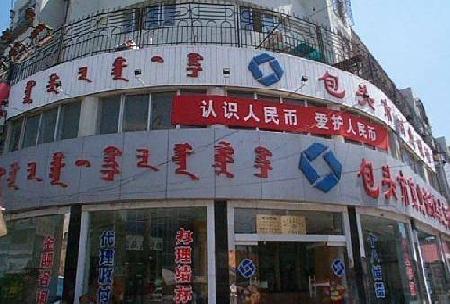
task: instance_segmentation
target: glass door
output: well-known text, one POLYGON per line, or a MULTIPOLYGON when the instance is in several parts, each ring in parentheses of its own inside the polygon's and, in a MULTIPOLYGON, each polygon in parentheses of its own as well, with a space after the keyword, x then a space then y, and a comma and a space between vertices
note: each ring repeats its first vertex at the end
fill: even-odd
POLYGON ((234 282, 231 288, 232 303, 241 304, 265 304, 280 303, 284 304, 313 303, 331 303, 335 304, 342 303, 348 298, 347 273, 347 255, 345 246, 333 246, 326 242, 307 242, 275 241, 265 242, 259 241, 252 244, 237 244, 232 259, 235 265, 234 282))

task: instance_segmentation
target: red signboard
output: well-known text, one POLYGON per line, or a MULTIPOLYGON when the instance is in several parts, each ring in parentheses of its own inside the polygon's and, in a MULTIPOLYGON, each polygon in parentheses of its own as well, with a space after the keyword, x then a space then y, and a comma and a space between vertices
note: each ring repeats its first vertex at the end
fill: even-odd
POLYGON ((359 116, 341 111, 336 111, 320 107, 309 107, 286 103, 276 103, 267 101, 220 96, 176 96, 173 103, 172 118, 172 124, 200 126, 213 125, 222 125, 264 129, 268 130, 292 132, 299 132, 324 135, 340 135, 345 138, 387 150, 388 146, 388 129, 359 116))

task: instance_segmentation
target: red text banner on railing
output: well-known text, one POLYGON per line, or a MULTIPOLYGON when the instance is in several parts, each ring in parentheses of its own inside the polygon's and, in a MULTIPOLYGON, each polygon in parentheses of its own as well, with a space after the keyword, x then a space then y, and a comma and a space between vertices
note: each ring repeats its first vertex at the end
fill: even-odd
POLYGON ((337 111, 319 107, 310 107, 287 103, 277 103, 261 100, 246 99, 222 96, 176 96, 173 101, 172 116, 172 124, 197 126, 218 125, 253 128, 258 128, 267 130, 282 131, 297 133, 299 132, 323 135, 340 135, 348 139, 383 149, 388 150, 388 130, 380 124, 374 123, 369 120, 343 111, 337 111))

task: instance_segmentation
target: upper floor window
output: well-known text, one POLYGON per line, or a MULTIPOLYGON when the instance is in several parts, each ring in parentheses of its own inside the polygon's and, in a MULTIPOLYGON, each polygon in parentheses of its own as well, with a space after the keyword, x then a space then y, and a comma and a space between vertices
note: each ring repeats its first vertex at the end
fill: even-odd
POLYGON ((120 132, 137 131, 142 131, 150 129, 166 129, 175 127, 171 123, 171 119, 172 101, 177 92, 160 92, 149 95, 131 95, 106 97, 101 100, 99 109, 98 130, 98 134, 108 134, 120 132))
POLYGON ((20 142, 21 131, 22 129, 23 118, 19 118, 14 120, 10 123, 9 140, 9 149, 8 149, 10 152, 18 150, 20 142))
POLYGON ((254 31, 258 32, 267 33, 273 30, 277 24, 276 18, 273 14, 265 13, 259 9, 245 7, 247 8, 241 8, 240 20, 241 28, 248 31, 254 31))
POLYGON ((49 143, 61 139, 74 138, 78 136, 80 108, 80 102, 72 102, 72 103, 54 107, 48 110, 39 113, 26 116, 25 119, 23 135, 21 135, 22 123, 23 119, 13 120, 10 124, 8 151, 16 151, 20 146, 24 148, 43 143, 49 143))
POLYGON ((81 105, 81 102, 77 101, 79 102, 74 102, 67 104, 61 106, 60 115, 59 114, 58 125, 57 140, 76 138, 78 136, 81 105))
POLYGON ((147 9, 146 14, 144 20, 144 27, 147 29, 153 29, 164 26, 172 26, 175 24, 176 8, 176 4, 165 5, 167 4, 161 4, 159 5, 152 6, 147 9))

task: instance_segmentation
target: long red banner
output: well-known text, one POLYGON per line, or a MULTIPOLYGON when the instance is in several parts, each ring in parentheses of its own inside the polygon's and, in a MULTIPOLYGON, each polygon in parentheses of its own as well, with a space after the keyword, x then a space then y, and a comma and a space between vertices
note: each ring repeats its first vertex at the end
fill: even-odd
POLYGON ((215 125, 221 125, 263 129, 267 130, 282 131, 297 133, 299 132, 324 135, 340 135, 345 138, 387 150, 389 138, 387 129, 379 124, 373 123, 369 120, 347 112, 331 110, 327 108, 305 106, 286 103, 277 103, 261 100, 246 99, 231 97, 198 95, 200 96, 176 96, 173 101, 172 116, 172 124, 200 126, 215 125))

